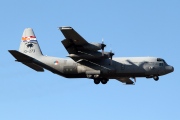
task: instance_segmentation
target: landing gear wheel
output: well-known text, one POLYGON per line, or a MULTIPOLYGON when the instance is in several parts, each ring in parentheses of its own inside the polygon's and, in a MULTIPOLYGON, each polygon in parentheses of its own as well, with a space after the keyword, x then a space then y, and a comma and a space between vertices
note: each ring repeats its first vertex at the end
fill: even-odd
POLYGON ((101 83, 100 82, 100 79, 94 79, 94 83, 97 84, 101 83))
POLYGON ((101 79, 101 83, 104 84, 105 84, 109 81, 106 79, 101 79))
POLYGON ((159 77, 157 76, 155 76, 153 77, 155 81, 158 81, 159 79, 159 77))

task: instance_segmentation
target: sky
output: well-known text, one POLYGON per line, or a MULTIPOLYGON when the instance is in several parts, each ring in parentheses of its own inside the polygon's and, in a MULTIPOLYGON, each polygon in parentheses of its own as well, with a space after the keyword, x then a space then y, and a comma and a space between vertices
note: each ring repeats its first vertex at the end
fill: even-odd
POLYGON ((179 65, 180 57, 179 53, 180 49, 179 45, 180 35, 180 0, 98 0, 94 1, 74 0, 19 0, 2 0, 0 7, 0 13, 1 17, 0 22, 1 49, 0 75, 0 120, 58 120, 62 119, 69 120, 101 120, 121 120, 138 120, 142 119, 149 120, 180 120, 180 94, 179 65), (114 57, 154 56, 165 59, 168 64, 174 66, 175 70, 173 73, 160 77, 159 82, 152 79, 138 78, 136 84, 132 86, 125 85, 115 80, 111 80, 105 85, 95 85, 91 79, 68 79, 54 74, 48 71, 41 73, 33 70, 13 60, 15 60, 8 52, 8 50, 18 50, 22 34, 25 28, 31 27, 34 31, 44 55, 53 56, 64 58, 68 55, 61 42, 64 38, 63 34, 57 28, 61 26, 71 26, 82 36, 89 42, 101 42, 103 37, 106 46, 105 51, 111 50, 115 53, 114 57))

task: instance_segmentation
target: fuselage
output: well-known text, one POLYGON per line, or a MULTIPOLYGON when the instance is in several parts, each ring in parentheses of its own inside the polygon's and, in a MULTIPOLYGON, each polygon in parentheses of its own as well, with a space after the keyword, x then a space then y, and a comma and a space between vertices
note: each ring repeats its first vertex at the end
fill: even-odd
POLYGON ((94 61, 82 60, 78 62, 73 61, 75 60, 70 59, 66 59, 53 57, 45 56, 41 56, 37 58, 36 59, 41 62, 45 65, 49 67, 45 68, 59 75, 69 78, 92 78, 96 75, 98 77, 111 79, 121 77, 145 77, 150 78, 154 76, 159 76, 167 74, 171 72, 173 72, 174 68, 166 63, 163 59, 155 57, 125 57, 113 58, 112 63, 111 63, 110 59, 107 59, 99 61, 94 61))

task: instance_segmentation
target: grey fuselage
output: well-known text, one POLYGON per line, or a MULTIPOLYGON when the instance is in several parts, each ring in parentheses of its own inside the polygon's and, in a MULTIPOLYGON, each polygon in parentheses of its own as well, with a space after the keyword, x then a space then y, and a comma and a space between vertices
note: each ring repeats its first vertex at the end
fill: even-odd
POLYGON ((98 75, 98 77, 103 78, 114 79, 120 77, 145 77, 150 78, 154 76, 159 76, 167 74, 173 71, 175 69, 174 68, 166 63, 163 59, 154 57, 125 57, 113 58, 112 63, 112 65, 110 59, 107 59, 99 61, 95 61, 95 62, 84 60, 77 62, 71 59, 66 59, 53 57, 45 56, 40 56, 36 58, 35 58, 34 62, 39 65, 48 70, 54 73, 62 76, 68 78, 90 78, 95 75, 98 75))

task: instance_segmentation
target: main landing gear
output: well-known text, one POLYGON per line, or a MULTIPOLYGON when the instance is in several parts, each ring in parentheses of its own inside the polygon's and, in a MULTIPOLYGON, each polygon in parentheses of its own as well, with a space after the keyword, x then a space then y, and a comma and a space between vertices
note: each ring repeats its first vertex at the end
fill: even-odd
POLYGON ((100 79, 94 79, 94 83, 97 84, 101 83, 100 82, 100 79))
POLYGON ((106 84, 108 81, 108 79, 102 78, 96 78, 95 80, 94 78, 94 83, 97 84, 99 84, 101 81, 102 84, 106 84))

